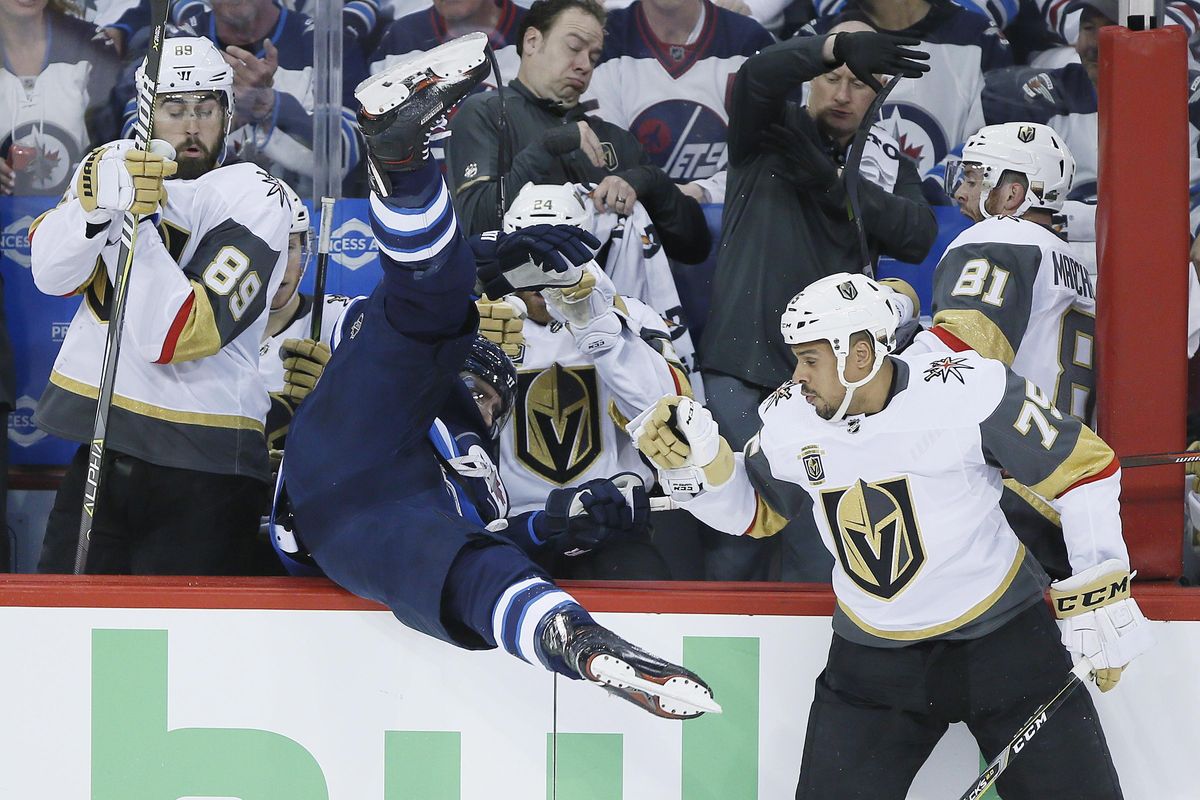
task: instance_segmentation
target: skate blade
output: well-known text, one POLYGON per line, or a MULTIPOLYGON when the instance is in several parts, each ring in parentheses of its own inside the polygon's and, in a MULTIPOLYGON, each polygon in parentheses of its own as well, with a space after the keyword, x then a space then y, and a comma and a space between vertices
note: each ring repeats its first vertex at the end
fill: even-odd
POLYGON ((636 701, 652 713, 672 719, 684 719, 696 717, 704 713, 722 713, 722 708, 713 698, 710 689, 683 675, 675 675, 661 680, 642 677, 635 668, 623 660, 607 654, 597 654, 589 661, 587 671, 593 680, 624 695, 626 690, 633 690, 644 695, 645 701, 635 697, 636 701))
POLYGON ((379 116, 405 103, 412 94, 403 84, 403 80, 417 71, 427 71, 442 79, 467 73, 486 63, 487 35, 482 33, 470 33, 425 52, 420 52, 396 63, 387 69, 360 82, 355 90, 354 95, 367 113, 373 116, 379 116))

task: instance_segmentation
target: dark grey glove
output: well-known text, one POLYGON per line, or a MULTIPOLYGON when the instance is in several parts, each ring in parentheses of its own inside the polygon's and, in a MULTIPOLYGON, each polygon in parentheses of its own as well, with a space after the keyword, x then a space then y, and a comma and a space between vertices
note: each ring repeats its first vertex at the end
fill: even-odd
POLYGON ((548 129, 542 134, 541 141, 544 148, 548 153, 557 156, 565 155, 579 148, 581 143, 581 133, 578 125, 572 122, 548 129))
POLYGON ((839 32, 834 40, 833 53, 837 67, 843 64, 860 80, 878 92, 883 88, 874 75, 883 74, 917 79, 931 68, 928 64, 920 63, 929 59, 929 54, 912 48, 922 43, 919 39, 873 31, 839 32))
POLYGON ((778 123, 772 125, 760 135, 762 151, 776 154, 781 165, 781 173, 787 180, 800 189, 813 192, 825 192, 838 180, 837 166, 819 143, 819 135, 808 114, 799 114, 799 129, 793 129, 778 123))

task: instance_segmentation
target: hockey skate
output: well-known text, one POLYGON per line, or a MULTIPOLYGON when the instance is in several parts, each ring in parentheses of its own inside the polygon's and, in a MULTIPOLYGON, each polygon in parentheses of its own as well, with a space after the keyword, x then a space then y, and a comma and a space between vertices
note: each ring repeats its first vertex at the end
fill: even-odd
POLYGON ((355 89, 355 96, 361 105, 358 115, 359 124, 366 137, 370 152, 370 176, 373 182, 391 172, 417 169, 427 158, 431 131, 443 123, 455 105, 468 95, 489 72, 488 37, 481 33, 471 33, 396 63, 388 69, 361 82, 355 89))
POLYGON ((610 693, 623 698, 658 716, 670 719, 687 719, 697 717, 706 712, 721 713, 721 706, 715 702, 711 688, 698 676, 682 667, 667 662, 631 644, 604 627, 594 624, 576 625, 569 613, 559 612, 546 622, 540 635, 542 651, 549 656, 561 659, 583 679, 602 685, 610 693))

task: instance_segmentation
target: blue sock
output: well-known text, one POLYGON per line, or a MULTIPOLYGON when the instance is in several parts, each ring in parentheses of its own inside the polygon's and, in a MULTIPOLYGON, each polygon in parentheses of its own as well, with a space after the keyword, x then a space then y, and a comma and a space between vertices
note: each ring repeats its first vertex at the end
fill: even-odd
POLYGON ((575 599, 554 584, 540 578, 530 578, 511 585, 501 596, 494 608, 492 617, 495 641, 510 653, 530 663, 540 663, 548 669, 577 680, 580 676, 559 657, 545 653, 541 646, 541 634, 547 622, 557 613, 566 612, 575 626, 595 624, 590 615, 575 599))

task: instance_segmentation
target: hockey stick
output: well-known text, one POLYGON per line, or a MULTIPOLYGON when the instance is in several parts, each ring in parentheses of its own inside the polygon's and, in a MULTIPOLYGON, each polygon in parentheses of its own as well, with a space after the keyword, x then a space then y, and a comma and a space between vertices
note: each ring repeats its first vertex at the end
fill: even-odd
POLYGON ((335 199, 324 195, 321 200, 321 218, 319 230, 316 271, 314 285, 313 307, 311 321, 310 338, 320 342, 330 243, 330 233, 335 199))
POLYGON ((877 94, 860 123, 854 137, 849 158, 843 170, 843 180, 848 200, 850 213, 856 228, 863 265, 863 273, 873 277, 873 266, 861 212, 859 197, 860 167, 863 152, 870 130, 877 120, 888 95, 901 80, 901 76, 897 75, 893 77, 877 94))
MULTIPOLYGON (((92 440, 90 444, 74 570, 75 574, 84 574, 90 543, 90 537, 99 493, 109 414, 113 398, 129 279, 140 216, 126 211, 123 220, 117 259, 118 267, 111 300, 107 335, 101 371, 92 440)), ((135 148, 147 150, 153 130, 155 100, 157 92, 161 59, 170 4, 170 0, 151 0, 152 25, 150 42, 146 57, 146 80, 138 87, 137 118, 134 130, 135 148)))
POLYGON ((1130 468, 1190 463, 1200 461, 1200 451, 1185 451, 1181 452, 1174 452, 1128 456, 1120 457, 1119 461, 1122 468, 1130 468))
POLYGON ((1093 671, 1091 663, 1084 657, 1071 671, 1067 682, 1050 701, 1036 710, 1029 719, 1017 732, 1010 743, 991 761, 966 792, 961 795, 959 800, 978 800, 997 780, 1011 762, 1037 734, 1049 719, 1065 702, 1077 687, 1083 684, 1093 671))
POLYGON ((486 54, 496 79, 496 90, 499 106, 497 163, 498 161, 497 229, 502 229, 504 216, 507 209, 506 176, 511 166, 512 156, 512 146, 509 140, 508 119, 504 96, 504 85, 499 66, 490 43, 486 49, 486 54))

